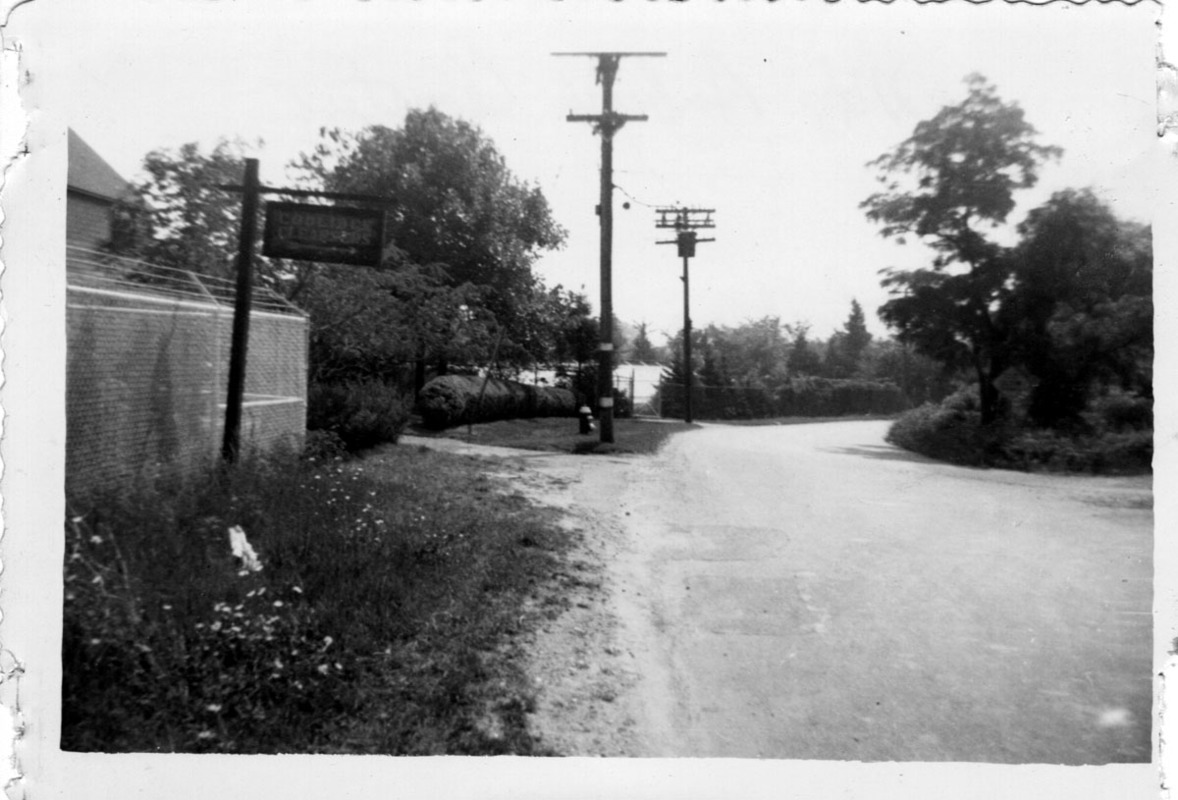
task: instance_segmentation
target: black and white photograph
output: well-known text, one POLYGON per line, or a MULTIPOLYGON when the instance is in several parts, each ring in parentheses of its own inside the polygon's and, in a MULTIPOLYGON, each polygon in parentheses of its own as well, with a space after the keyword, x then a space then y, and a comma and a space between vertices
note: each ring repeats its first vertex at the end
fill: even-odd
POLYGON ((1165 331, 1178 144, 1178 77, 1158 42, 1166 17, 1154 2, 785 2, 399 1, 35 0, 5 9, 2 81, 3 510, 0 683, 9 798, 220 797, 1149 797, 1166 790, 1165 687, 1178 681, 1174 583, 1166 573, 1166 469, 1175 437, 1165 331))

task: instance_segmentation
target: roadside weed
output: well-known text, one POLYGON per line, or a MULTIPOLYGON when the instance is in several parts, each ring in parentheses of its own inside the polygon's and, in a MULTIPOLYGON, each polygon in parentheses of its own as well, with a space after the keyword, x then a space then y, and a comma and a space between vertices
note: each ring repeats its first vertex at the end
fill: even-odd
POLYGON ((214 467, 194 480, 163 479, 120 493, 72 498, 65 527, 62 749, 93 751, 468 753, 539 753, 520 713, 532 700, 513 654, 513 637, 524 631, 524 598, 545 581, 566 537, 548 517, 490 479, 469 459, 393 447, 358 461, 251 457, 225 473, 214 467), (233 555, 230 530, 238 525, 260 569, 233 555))

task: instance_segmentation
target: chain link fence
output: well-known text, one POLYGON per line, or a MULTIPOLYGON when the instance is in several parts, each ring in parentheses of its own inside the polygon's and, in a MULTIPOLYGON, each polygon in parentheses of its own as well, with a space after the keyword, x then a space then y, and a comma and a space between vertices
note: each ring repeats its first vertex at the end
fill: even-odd
MULTIPOLYGON (((218 453, 223 426, 235 288, 231 281, 70 246, 67 250, 67 491, 74 493, 130 481, 168 468, 190 468, 209 462, 218 453)), ((297 445, 305 431, 308 329, 307 315, 274 294, 259 288, 253 295, 242 425, 242 446, 267 448, 285 441, 297 445)))
POLYGON ((634 416, 660 417, 660 405, 659 388, 664 369, 663 365, 634 362, 623 362, 615 367, 614 378, 615 388, 623 390, 632 401, 634 416))

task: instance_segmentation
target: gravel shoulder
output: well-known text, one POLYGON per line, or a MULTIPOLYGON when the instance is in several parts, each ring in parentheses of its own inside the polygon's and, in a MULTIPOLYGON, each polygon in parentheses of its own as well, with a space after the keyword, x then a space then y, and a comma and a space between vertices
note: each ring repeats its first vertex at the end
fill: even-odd
POLYGON ((651 747, 644 737, 649 704, 643 700, 651 685, 651 637, 641 635, 647 610, 639 567, 641 563, 627 519, 628 490, 637 474, 652 470, 652 457, 557 454, 468 444, 457 440, 402 437, 402 445, 426 447, 486 459, 489 471, 536 504, 560 511, 560 524, 571 532, 573 543, 562 568, 532 603, 541 623, 517 642, 527 658, 526 668, 536 693, 536 704, 528 719, 533 733, 561 756, 622 757, 648 755, 651 747))

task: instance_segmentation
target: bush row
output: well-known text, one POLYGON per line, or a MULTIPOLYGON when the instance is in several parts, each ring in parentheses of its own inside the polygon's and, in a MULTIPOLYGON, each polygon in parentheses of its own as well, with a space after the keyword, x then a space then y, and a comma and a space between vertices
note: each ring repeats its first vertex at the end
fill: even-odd
MULTIPOLYGON (((905 449, 954 464, 1014 469, 1107 474, 1128 474, 1148 472, 1151 468, 1153 452, 1152 431, 1138 428, 1116 429, 1112 424, 1108 428, 1078 433, 1027 428, 1008 421, 984 426, 977 410, 961 408, 962 402, 948 402, 944 405, 927 404, 904 414, 892 425, 887 435, 887 441, 905 449)), ((1121 414, 1125 408, 1125 404, 1118 404, 1114 413, 1121 414)))
POLYGON ((437 430, 457 425, 507 419, 558 416, 576 416, 577 408, 573 392, 567 389, 541 387, 509 381, 472 376, 448 375, 435 378, 425 385, 418 396, 418 409, 426 426, 437 430))
MULTIPOLYGON (((703 419, 754 419, 781 416, 845 416, 875 414, 884 415, 898 413, 908 407, 908 402, 899 388, 892 383, 866 380, 806 377, 791 379, 777 387, 692 387, 693 416, 703 419)), ((684 386, 664 382, 660 387, 663 416, 672 417, 682 416, 684 409, 684 386)))

